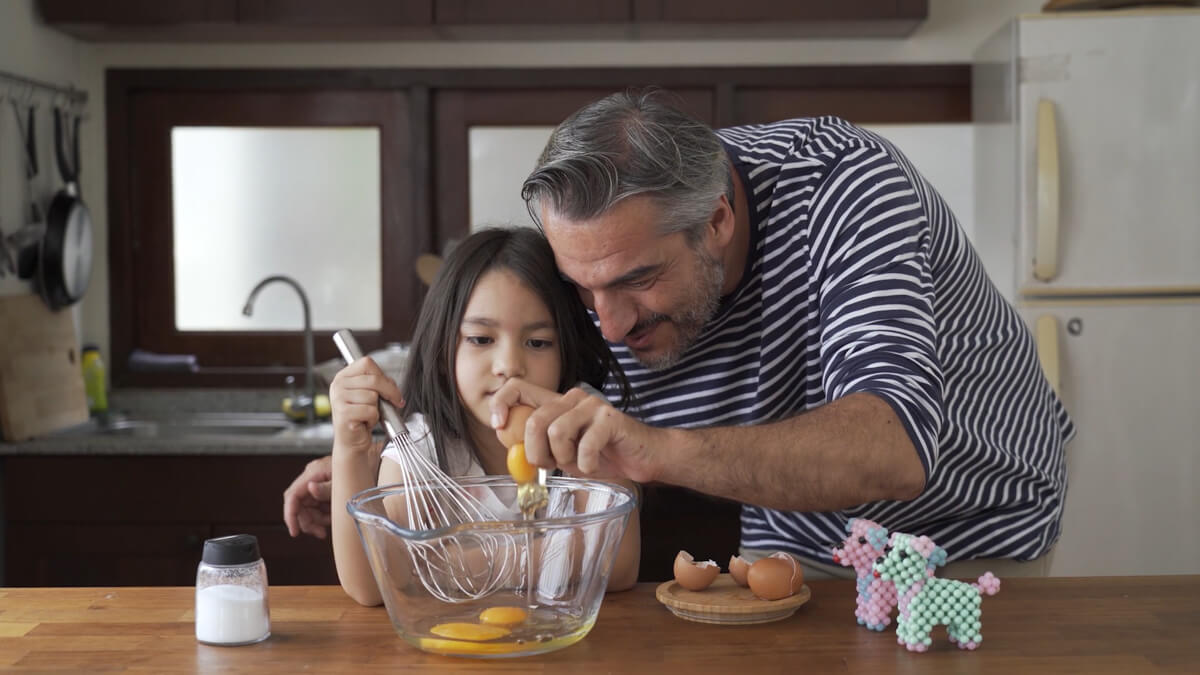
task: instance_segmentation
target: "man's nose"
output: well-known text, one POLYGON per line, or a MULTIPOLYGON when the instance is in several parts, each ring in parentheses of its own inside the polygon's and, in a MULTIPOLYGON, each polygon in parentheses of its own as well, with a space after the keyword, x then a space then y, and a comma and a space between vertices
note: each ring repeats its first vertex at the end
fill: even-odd
POLYGON ((601 331, 606 340, 613 342, 621 342, 634 326, 637 320, 637 312, 631 303, 624 301, 614 293, 602 292, 593 293, 593 308, 599 318, 601 331))

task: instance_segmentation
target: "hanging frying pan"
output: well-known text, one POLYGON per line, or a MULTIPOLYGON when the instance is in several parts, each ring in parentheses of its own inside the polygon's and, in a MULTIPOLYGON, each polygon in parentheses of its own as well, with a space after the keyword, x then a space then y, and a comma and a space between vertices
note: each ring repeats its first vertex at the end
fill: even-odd
POLYGON ((80 166, 78 137, 80 117, 64 122, 68 114, 63 108, 55 108, 54 126, 57 163, 64 185, 53 197, 48 211, 46 229, 41 245, 38 278, 41 294, 51 309, 57 310, 75 303, 83 296, 89 283, 92 263, 92 225, 89 211, 80 198, 78 179, 80 166))
POLYGON ((45 222, 37 198, 35 185, 38 174, 38 160, 36 143, 35 106, 31 104, 24 108, 25 118, 22 117, 22 110, 15 99, 10 101, 19 133, 21 137, 26 180, 28 212, 24 223, 17 231, 6 237, 8 248, 17 252, 17 267, 18 277, 22 279, 33 279, 37 274, 41 243, 45 232, 45 222))

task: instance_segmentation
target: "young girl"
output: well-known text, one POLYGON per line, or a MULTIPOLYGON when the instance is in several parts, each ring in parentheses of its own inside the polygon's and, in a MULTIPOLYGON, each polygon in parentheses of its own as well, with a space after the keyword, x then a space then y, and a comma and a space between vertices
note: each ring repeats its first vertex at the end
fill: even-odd
MULTIPOLYGON (((403 482, 393 446, 385 448, 376 473, 374 458, 382 446, 370 436, 379 418, 377 406, 380 396, 397 406, 413 439, 450 476, 507 475, 506 450, 490 423, 489 396, 513 376, 560 394, 575 386, 601 387, 611 375, 620 388, 623 405, 629 400, 629 386, 611 353, 573 289, 558 274, 551 249, 541 233, 530 229, 486 229, 471 235, 451 250, 430 288, 417 323, 403 385, 400 389, 368 358, 359 359, 338 373, 330 387, 334 433, 331 510, 335 562, 342 588, 361 605, 379 605, 382 599, 345 502, 366 487, 403 482)), ((640 556, 640 528, 636 509, 623 536, 607 589, 623 590, 635 584, 640 556)))

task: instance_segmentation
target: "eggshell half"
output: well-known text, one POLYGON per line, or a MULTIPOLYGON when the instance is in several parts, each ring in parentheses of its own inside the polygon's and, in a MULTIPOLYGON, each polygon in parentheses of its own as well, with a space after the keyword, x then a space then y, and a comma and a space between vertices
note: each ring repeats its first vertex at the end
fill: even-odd
POLYGON ((518 405, 511 408, 508 413, 506 425, 495 432, 506 449, 518 443, 523 443, 526 423, 535 409, 525 405, 518 405))
POLYGON ((699 591, 708 587, 716 578, 720 571, 719 566, 711 560, 696 562, 691 554, 685 551, 680 551, 674 562, 674 574, 676 582, 686 589, 694 591, 699 591))
POLYGON ((747 576, 751 564, 738 555, 732 555, 728 567, 729 573, 734 581, 740 586, 744 587, 748 586, 747 576))

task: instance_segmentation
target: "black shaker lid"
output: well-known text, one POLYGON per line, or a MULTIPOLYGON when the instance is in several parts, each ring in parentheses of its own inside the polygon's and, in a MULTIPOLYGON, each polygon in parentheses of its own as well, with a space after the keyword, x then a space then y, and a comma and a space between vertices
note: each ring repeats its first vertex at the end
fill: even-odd
POLYGON ((250 563, 261 559, 257 539, 254 535, 238 534, 217 538, 209 539, 205 541, 203 549, 202 559, 204 563, 214 565, 237 565, 250 563))

